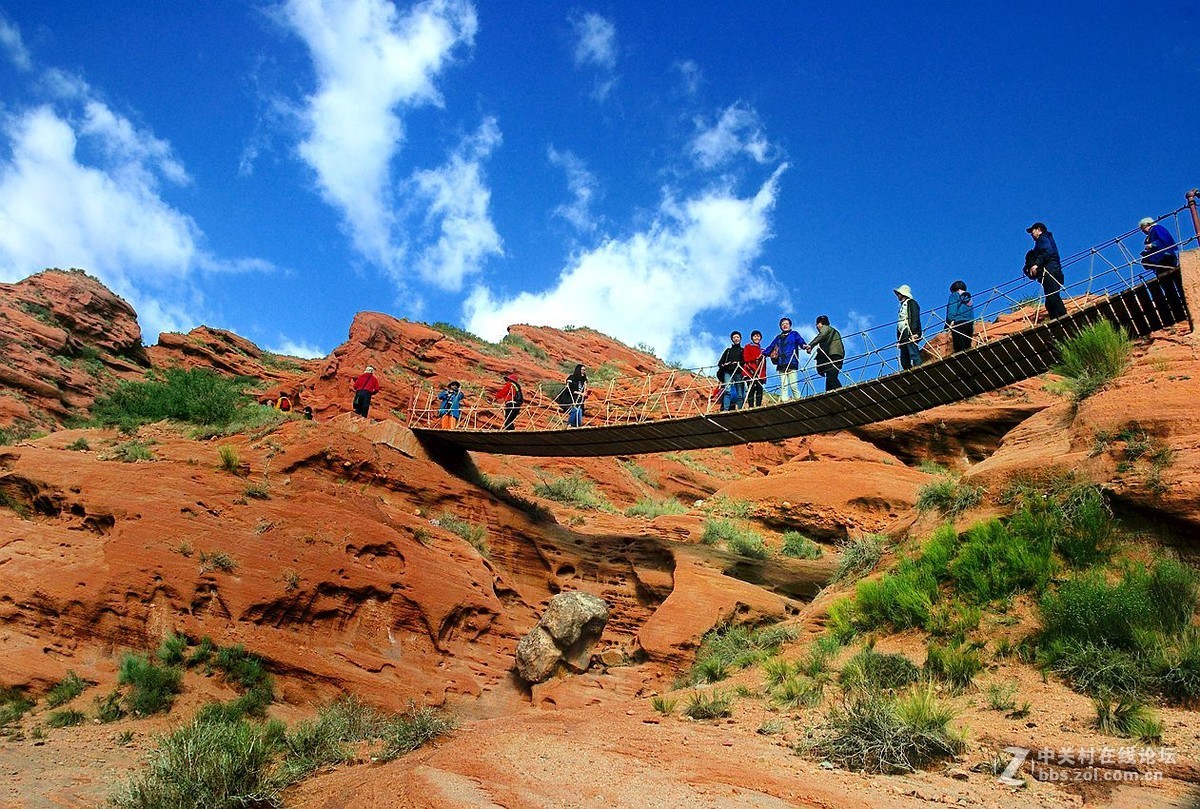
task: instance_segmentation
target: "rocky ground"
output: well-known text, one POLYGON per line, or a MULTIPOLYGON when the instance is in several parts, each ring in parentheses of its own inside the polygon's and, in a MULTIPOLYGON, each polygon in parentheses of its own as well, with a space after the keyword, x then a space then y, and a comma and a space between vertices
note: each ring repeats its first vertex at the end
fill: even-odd
MULTIPOLYGON (((0 681, 39 696, 71 670, 96 685, 76 700, 82 710, 114 685, 119 652, 153 648, 168 631, 243 645, 266 661, 281 694, 270 715, 291 722, 312 714, 316 705, 346 692, 395 710, 412 703, 441 706, 460 722, 452 736, 386 765, 363 761, 317 774, 287 793, 288 806, 672 806, 1187 806, 1200 805, 1200 729, 1191 710, 1163 708, 1164 746, 1177 752, 1161 781, 999 784, 989 765, 1004 748, 1127 747, 1091 728, 1091 701, 1016 659, 993 660, 975 689, 953 699, 970 743, 959 761, 907 776, 868 776, 831 768, 792 750, 823 709, 773 710, 765 698, 760 667, 736 672, 723 687, 740 690, 731 719, 695 721, 654 711, 650 698, 669 694, 707 631, 729 622, 785 621, 801 633, 782 653, 795 657, 822 627, 829 603, 847 588, 827 586, 843 538, 858 534, 925 537, 941 520, 915 508, 919 488, 937 479, 936 461, 988 490, 983 502, 958 518, 962 527, 1006 509, 998 494, 1015 478, 1071 472, 1103 485, 1137 538, 1192 559, 1200 520, 1200 423, 1189 406, 1200 395, 1198 344, 1182 329, 1141 343, 1129 373, 1076 408, 1037 379, 976 400, 848 433, 728 449, 618 459, 536 460, 475 456, 485 485, 462 479, 427 461, 389 413, 407 411, 417 381, 443 375, 479 388, 512 367, 531 379, 558 379, 563 361, 608 362, 630 374, 664 370, 657 360, 592 332, 513 327, 518 338, 500 347, 370 312, 356 317, 347 342, 324 361, 272 356, 233 334, 207 329, 171 336, 145 351, 132 309, 83 273, 47 272, 0 290, 0 426, 9 432, 0 453, 0 681), (296 389, 318 417, 248 434, 196 439, 190 428, 164 423, 142 427, 133 438, 149 449, 150 460, 121 461, 130 435, 73 424, 108 385, 171 366, 207 367, 260 380, 256 395, 296 389), (527 688, 512 674, 514 649, 555 593, 579 589, 604 599, 611 614, 592 670, 527 688), (707 519, 741 511, 777 552, 784 532, 801 531, 825 548, 821 559, 753 559, 701 541, 707 519), (385 370, 374 425, 347 415, 346 379, 369 361, 385 370), (539 496, 537 486, 574 475, 593 483, 601 509, 539 496), (1030 705, 1030 715, 1012 720, 986 706, 985 685, 1012 681, 1030 705), (677 498, 687 510, 650 519, 623 514, 646 498, 677 498), (474 545, 449 529, 459 523, 475 526, 474 545), (238 457, 237 469, 222 469, 221 446, 238 457)), ((192 672, 171 715, 52 729, 40 704, 0 744, 0 807, 96 806, 145 758, 157 734, 182 722, 206 702, 234 693, 216 679, 192 672)), ((879 648, 922 660, 924 641, 913 633, 879 638, 879 648)), ((1018 625, 985 619, 992 634, 1018 637, 1034 628, 1027 610, 1018 625)))

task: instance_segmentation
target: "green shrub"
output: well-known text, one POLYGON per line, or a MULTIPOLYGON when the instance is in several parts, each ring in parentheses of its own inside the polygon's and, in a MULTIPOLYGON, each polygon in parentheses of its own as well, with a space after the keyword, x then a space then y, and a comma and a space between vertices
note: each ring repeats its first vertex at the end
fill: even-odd
POLYGON ((174 369, 166 369, 160 378, 151 378, 143 382, 128 381, 120 382, 113 391, 97 399, 92 410, 93 418, 100 424, 125 426, 143 424, 168 419, 200 425, 226 425, 233 419, 239 409, 249 404, 250 399, 241 392, 243 381, 219 375, 208 369, 174 369))
POLYGON ((1081 641, 1076 639, 1055 639, 1041 646, 1041 662, 1051 670, 1061 675, 1076 691, 1094 696, 1110 695, 1135 697, 1155 687, 1142 655, 1129 650, 1115 648, 1104 642, 1081 641))
POLYGON ((643 498, 625 511, 626 515, 633 517, 638 516, 652 519, 659 516, 684 514, 688 511, 687 507, 674 498, 657 499, 653 498, 643 498))
POLYGON ((153 456, 147 444, 143 442, 135 440, 131 440, 123 443, 114 448, 114 454, 116 458, 123 462, 129 463, 146 460, 152 460, 153 456))
POLYGON ((126 654, 122 657, 119 669, 118 684, 131 687, 125 698, 125 708, 127 712, 143 716, 169 711, 176 695, 180 693, 182 676, 178 669, 158 666, 145 655, 126 654))
POLYGON ((467 521, 448 511, 442 513, 438 519, 440 525, 461 538, 473 547, 485 558, 489 555, 490 549, 487 537, 487 529, 485 525, 467 521))
POLYGON ((200 553, 201 571, 202 573, 214 570, 224 572, 233 572, 238 566, 236 560, 228 554, 224 552, 202 552, 200 553))
POLYGON ((219 446, 220 468, 227 472, 235 474, 239 471, 241 462, 240 457, 235 447, 228 444, 219 446))
POLYGON ((1173 702, 1189 706, 1200 704, 1200 630, 1190 629, 1176 640, 1173 646, 1168 647, 1157 662, 1156 673, 1160 692, 1173 702))
POLYGON ((982 611, 978 606, 966 605, 956 601, 936 605, 930 612, 924 627, 930 634, 961 640, 965 638, 968 633, 977 629, 982 617, 982 611))
POLYGON ((165 665, 172 666, 184 663, 188 645, 186 636, 170 633, 161 641, 156 654, 159 660, 165 665))
POLYGON ((315 718, 300 722, 283 737, 283 757, 277 776, 279 781, 285 785, 294 783, 320 768, 344 762, 353 758, 353 753, 346 745, 376 737, 385 718, 355 696, 347 696, 321 707, 315 718))
POLYGON ((929 676, 945 682, 956 692, 964 690, 972 684, 974 677, 982 671, 984 666, 978 648, 968 644, 948 645, 930 643, 927 648, 927 658, 923 669, 929 676))
POLYGON ((86 451, 90 449, 90 445, 86 438, 81 437, 66 445, 65 449, 72 451, 86 451))
POLYGON ((895 573, 886 574, 876 580, 860 582, 856 587, 855 600, 858 629, 868 629, 890 625, 898 630, 926 625, 933 603, 938 596, 938 584, 932 573, 910 560, 904 560, 898 567, 895 573))
POLYGON ((652 709, 662 715, 667 716, 673 714, 678 703, 678 699, 659 695, 657 695, 651 698, 650 702, 652 709))
POLYGON ((781 538, 781 554, 789 557, 803 559, 816 559, 823 556, 824 551, 817 543, 800 533, 792 530, 783 534, 781 538))
POLYGON ((1062 362, 1053 368, 1054 372, 1064 377, 1064 384, 1077 400, 1082 400, 1096 391, 1109 381, 1123 374, 1129 363, 1133 344, 1124 328, 1116 328, 1108 320, 1101 320, 1082 329, 1078 335, 1060 343, 1058 347, 1062 362))
POLYGON ((717 518, 705 519, 703 532, 701 540, 703 544, 714 545, 723 541, 727 542, 732 538, 740 536, 745 530, 732 520, 717 518))
POLYGON ((13 723, 20 721, 24 714, 34 707, 35 701, 27 697, 22 688, 10 687, 0 687, 0 729, 4 729, 13 723))
POLYGON ((781 658, 773 658, 766 661, 763 666, 763 670, 766 677, 766 684, 769 689, 777 686, 792 675, 793 670, 793 666, 788 660, 781 658))
POLYGON ((533 490, 535 495, 584 509, 607 510, 611 508, 605 499, 597 490, 594 483, 577 472, 569 476, 551 480, 542 480, 534 485, 533 490))
POLYGON ((103 723, 115 722, 125 716, 126 712, 122 706, 122 699, 119 691, 115 690, 103 697, 96 696, 93 701, 97 718, 103 723))
POLYGON ((547 352, 521 335, 509 332, 500 341, 500 345, 510 346, 521 350, 537 359, 544 360, 548 360, 549 356, 547 352))
POLYGON ((91 685, 73 671, 69 671, 62 680, 57 683, 46 695, 46 706, 53 708, 67 703, 74 699, 91 685))
POLYGON ((1161 740, 1163 725, 1149 708, 1135 700, 1124 698, 1114 700, 1103 696, 1093 701, 1096 714, 1096 726, 1100 731, 1109 735, 1124 737, 1131 737, 1143 742, 1157 742, 1161 740))
POLYGON ((684 715, 694 719, 714 719, 730 716, 732 712, 732 697, 725 692, 715 691, 708 693, 698 691, 691 694, 684 709, 684 715))
POLYGON ((783 709, 792 710, 803 707, 813 707, 821 703, 823 695, 823 686, 819 683, 801 676, 791 676, 782 681, 772 692, 771 699, 773 704, 783 709))
POLYGON ((219 649, 209 636, 203 636, 195 649, 186 661, 186 666, 190 668, 194 666, 208 664, 211 658, 219 649))
POLYGON ((388 761, 413 751, 453 730, 455 723, 430 707, 412 708, 403 715, 392 718, 384 723, 379 732, 384 746, 378 757, 381 761, 388 761))
POLYGON ((870 648, 866 648, 848 660, 840 672, 840 681, 844 690, 860 690, 872 693, 885 690, 896 690, 914 683, 920 678, 921 670, 903 654, 879 653, 870 648))
POLYGON ((1004 684, 994 683, 989 684, 987 691, 987 704, 990 709, 1002 712, 1012 711, 1016 706, 1015 696, 1018 685, 1015 681, 1004 684))
POLYGON ((735 499, 719 493, 708 499, 703 506, 703 510, 708 514, 721 517, 744 519, 753 515, 755 509, 754 504, 747 500, 735 499))
POLYGON ((122 809, 240 809, 244 807, 280 806, 278 794, 280 785, 273 777, 274 762, 283 728, 276 724, 259 725, 246 722, 206 721, 198 718, 161 739, 144 772, 133 777, 113 798, 113 803, 122 809))
POLYGON ((73 709, 62 709, 64 710, 53 711, 47 716, 46 725, 52 728, 60 728, 71 727, 83 724, 86 720, 86 715, 81 711, 73 709))
POLYGON ((783 643, 795 638, 796 632, 793 628, 778 625, 755 628, 739 625, 719 627, 704 635, 688 680, 692 683, 714 682, 725 678, 730 670, 747 667, 759 663, 777 652, 783 643))
POLYGON ((999 521, 993 520, 970 528, 948 569, 949 574, 961 594, 980 603, 1012 596, 1027 590, 1044 591, 1054 573, 1050 540, 1022 535, 999 521))
POLYGON ((842 647, 842 643, 832 634, 826 634, 819 637, 810 645, 805 656, 794 664, 795 670, 810 677, 815 678, 827 669, 832 659, 842 647))
POLYGON ((843 708, 834 708, 827 717, 826 724, 811 748, 831 761, 849 769, 871 773, 904 773, 921 769, 939 760, 957 755, 966 747, 962 737, 948 725, 954 717, 953 710, 941 704, 930 689, 920 689, 900 699, 870 694, 854 699, 843 708))
POLYGON ((919 511, 935 511, 952 518, 957 516, 982 502, 983 488, 964 484, 955 478, 944 478, 936 482, 919 487, 916 506, 919 511))
POLYGON ((754 532, 747 531, 728 540, 728 546, 731 551, 739 555, 759 560, 768 558, 771 552, 760 535, 754 532))
POLYGON ((886 538, 874 535, 866 535, 848 539, 840 545, 841 554, 838 565, 832 578, 833 582, 861 577, 871 572, 882 558, 886 538))

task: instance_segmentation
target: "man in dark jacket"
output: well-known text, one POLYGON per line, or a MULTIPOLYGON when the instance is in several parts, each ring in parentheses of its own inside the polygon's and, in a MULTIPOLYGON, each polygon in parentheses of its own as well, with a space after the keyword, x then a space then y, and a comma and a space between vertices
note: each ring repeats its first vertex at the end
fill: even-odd
POLYGON ((741 344, 741 335, 739 331, 734 331, 730 333, 731 345, 725 349, 718 362, 717 377, 724 387, 721 402, 721 410, 725 411, 738 409, 743 401, 745 385, 742 371, 743 357, 743 348, 741 344))
POLYGON ((950 296, 946 308, 945 319, 952 336, 952 352, 956 353, 970 348, 973 340, 974 312, 971 295, 967 289, 965 282, 958 280, 953 283, 950 288, 950 296))
POLYGON ((897 320, 897 341, 902 369, 906 370, 921 365, 919 342, 922 336, 922 331, 919 306, 913 297, 909 285, 905 284, 894 289, 899 305, 897 320))
POLYGON ((808 344, 805 350, 810 353, 816 348, 816 371, 825 378, 825 391, 841 388, 839 374, 843 364, 845 353, 843 341, 839 331, 831 326, 827 315, 819 315, 816 320, 817 335, 808 344))
POLYGON ((1067 310, 1062 300, 1061 295, 1065 280, 1057 247, 1052 234, 1047 229, 1044 223, 1036 222, 1026 230, 1034 240, 1034 248, 1026 254, 1025 272, 1028 277, 1039 282, 1043 289, 1047 311, 1051 319, 1067 315, 1067 310))

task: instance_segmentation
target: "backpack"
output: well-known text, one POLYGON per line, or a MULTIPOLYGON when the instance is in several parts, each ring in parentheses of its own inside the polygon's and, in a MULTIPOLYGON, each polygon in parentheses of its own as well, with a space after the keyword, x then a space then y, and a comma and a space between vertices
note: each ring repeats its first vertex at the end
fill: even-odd
POLYGON ((292 408, 290 398, 285 394, 280 396, 277 402, 277 407, 280 411, 289 412, 292 408))
POLYGON ((513 397, 511 401, 518 407, 524 405, 524 398, 521 386, 517 383, 513 383, 514 389, 513 397))

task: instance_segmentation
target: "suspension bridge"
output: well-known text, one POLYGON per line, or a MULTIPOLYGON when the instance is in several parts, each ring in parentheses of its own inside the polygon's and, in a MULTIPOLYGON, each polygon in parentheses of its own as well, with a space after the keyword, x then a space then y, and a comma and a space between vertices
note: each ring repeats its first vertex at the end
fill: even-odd
POLYGON ((628 455, 720 447, 759 441, 772 441, 845 429, 908 415, 999 389, 1046 372, 1059 360, 1058 345, 1092 324, 1105 319, 1139 337, 1182 322, 1193 322, 1200 297, 1200 223, 1194 194, 1189 193, 1189 204, 1159 218, 1161 224, 1173 223, 1181 268, 1157 273, 1140 264, 1142 232, 1136 229, 1063 259, 1067 315, 1048 320, 1038 298, 1023 297, 1032 283, 1022 276, 975 296, 975 332, 971 348, 951 354, 948 327, 939 308, 922 312, 926 338, 919 367, 899 369, 893 323, 842 336, 848 352, 842 368, 843 388, 816 393, 817 376, 811 358, 804 357, 801 398, 785 401, 770 389, 764 406, 721 412, 711 393, 718 384, 710 368, 680 369, 643 377, 615 378, 589 389, 583 427, 567 428, 561 407, 539 389, 528 391, 514 430, 502 430, 503 409, 484 393, 466 406, 456 429, 437 428, 437 399, 432 389, 413 397, 408 424, 419 441, 429 448, 522 456, 567 457, 628 455), (1194 236, 1182 239, 1180 213, 1190 209, 1194 236))

